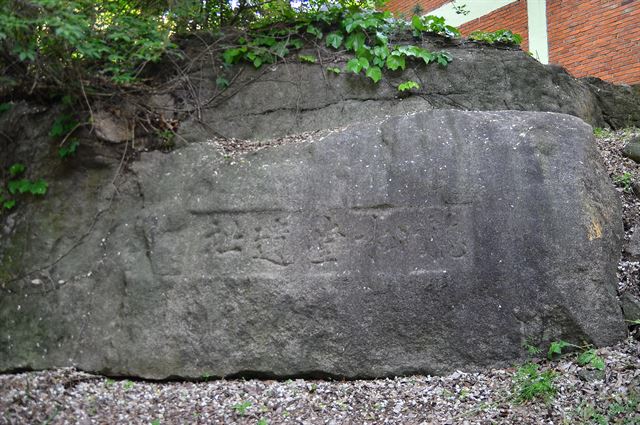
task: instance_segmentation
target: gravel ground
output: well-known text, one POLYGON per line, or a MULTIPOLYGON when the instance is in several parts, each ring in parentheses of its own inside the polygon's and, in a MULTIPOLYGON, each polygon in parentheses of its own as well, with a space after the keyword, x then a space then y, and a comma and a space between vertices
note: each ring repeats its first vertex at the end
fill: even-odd
MULTIPOLYGON (((237 423, 242 424, 312 423, 339 424, 348 423, 435 424, 640 424, 640 330, 634 329, 627 340, 615 346, 601 348, 594 352, 605 364, 604 371, 598 370, 596 362, 579 366, 579 351, 550 362, 544 359, 544 353, 532 353, 530 379, 518 380, 518 371, 524 371, 520 364, 508 369, 495 369, 474 373, 456 372, 446 377, 415 376, 384 380, 330 381, 301 380, 289 381, 241 380, 207 380, 205 376, 201 382, 152 382, 110 379, 70 369, 0 375, 0 424, 121 424, 237 423), (521 401, 525 390, 531 390, 532 385, 550 396, 521 401)), ((620 150, 629 139, 640 134, 638 128, 615 132, 598 131, 598 145, 613 180, 627 173, 640 183, 640 166, 622 156, 620 150)), ((640 231, 640 184, 635 190, 618 181, 618 190, 623 201, 626 241, 630 239, 634 231, 640 231)), ((640 264, 624 251, 619 267, 619 291, 640 294, 640 264)), ((232 152, 234 143, 242 146, 242 141, 230 141, 222 148, 232 152)))

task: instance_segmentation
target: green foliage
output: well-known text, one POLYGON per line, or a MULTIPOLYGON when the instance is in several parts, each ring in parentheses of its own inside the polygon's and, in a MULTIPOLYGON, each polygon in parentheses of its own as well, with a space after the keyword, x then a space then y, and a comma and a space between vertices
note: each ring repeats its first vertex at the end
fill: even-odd
POLYGON ((327 71, 331 72, 335 74, 339 74, 343 71, 339 68, 337 67, 329 67, 328 66, 327 71))
POLYGON ((367 70, 370 66, 369 62, 366 58, 362 57, 357 57, 352 59, 347 62, 346 69, 353 72, 354 73, 358 74, 362 69, 367 70))
POLYGON ((238 403, 233 405, 232 407, 237 414, 242 416, 246 414, 247 410, 253 405, 248 401, 243 401, 245 402, 238 403))
POLYGON ((339 49, 343 42, 344 38, 344 37, 341 33, 337 32, 333 32, 329 34, 328 34, 326 38, 326 45, 327 47, 331 47, 335 49, 339 49))
POLYGON ((533 345, 528 342, 527 342, 523 344, 523 346, 529 356, 535 356, 539 355, 542 351, 540 348, 533 345))
POLYGON ((458 29, 452 26, 446 24, 445 19, 441 17, 430 15, 420 17, 415 14, 412 18, 411 23, 415 35, 418 35, 422 32, 432 33, 452 38, 461 36, 458 29))
POLYGON ((377 66, 371 66, 373 67, 369 67, 366 71, 366 76, 370 78, 374 83, 377 83, 382 77, 382 69, 377 66))
MULTIPOLYGON (((426 64, 435 63, 446 66, 453 58, 445 52, 430 52, 423 48, 412 45, 394 45, 389 41, 398 33, 408 29, 406 22, 397 20, 388 12, 350 8, 329 7, 325 10, 291 15, 282 23, 287 25, 268 26, 260 28, 256 32, 240 37, 222 52, 223 61, 228 65, 244 62, 252 63, 257 69, 265 64, 273 63, 300 49, 305 45, 305 41, 314 43, 323 39, 326 47, 336 50, 343 49, 355 55, 347 63, 345 69, 357 74, 363 73, 375 83, 381 80, 384 67, 393 71, 406 68, 408 59, 421 61, 426 64)), ((414 17, 414 32, 419 35, 423 31, 450 37, 456 36, 460 33, 453 27, 446 25, 443 18, 430 16, 423 18, 414 17)), ((298 54, 298 58, 302 61, 313 63, 312 57, 298 54)), ((333 67, 329 71, 337 73, 337 68, 333 67)))
POLYGON ((603 358, 597 355, 595 349, 591 348, 583 352, 579 355, 577 359, 577 363, 581 366, 587 366, 587 365, 599 370, 605 370, 605 363, 603 358))
POLYGON ((216 84, 218 88, 223 89, 227 88, 230 84, 229 80, 222 76, 218 76, 216 79, 216 84))
POLYGON ((421 87, 420 86, 417 82, 413 81, 410 80, 400 84, 398 87, 399 92, 400 91, 404 91, 414 89, 418 89, 421 87))
POLYGON ((44 180, 40 179, 35 181, 32 181, 28 179, 19 179, 15 180, 10 180, 7 185, 9 193, 13 195, 18 194, 22 194, 29 193, 33 195, 42 195, 46 194, 48 188, 48 184, 44 180))
POLYGON ((601 138, 607 135, 607 130, 599 127, 594 127, 593 129, 593 133, 595 136, 596 137, 601 138))
POLYGON ((467 5, 463 3, 464 4, 459 4, 454 0, 452 2, 452 6, 456 14, 467 16, 470 12, 471 11, 467 9, 467 5))
POLYGON ((539 365, 532 363, 527 363, 518 368, 514 376, 514 389, 516 402, 523 403, 538 399, 548 402, 554 397, 557 391, 554 384, 556 377, 555 373, 551 370, 539 371, 539 365))
POLYGON ((311 55, 298 55, 299 60, 302 62, 311 63, 315 63, 317 62, 317 58, 315 56, 311 55))
POLYGON ((262 418, 258 420, 257 425, 268 425, 268 421, 266 419, 262 418))
POLYGON ((152 420, 150 424, 153 425, 160 425, 161 423, 159 419, 155 419, 153 420, 152 420))
POLYGON ((550 361, 551 360, 553 359, 554 355, 560 355, 562 354, 562 350, 568 347, 578 347, 575 345, 562 340, 558 340, 560 341, 555 341, 551 343, 549 348, 548 350, 547 357, 550 361))
POLYGON ((55 119, 49 134, 50 137, 55 138, 64 137, 77 126, 78 122, 70 115, 65 114, 60 116, 55 119))
POLYGON ((20 163, 13 163, 7 170, 8 179, 6 184, 0 185, 0 211, 13 209, 17 205, 16 196, 26 194, 36 196, 44 196, 49 188, 47 182, 42 179, 33 181, 27 178, 21 177, 26 171, 25 165, 20 163))
POLYGON ((625 399, 619 396, 614 396, 612 402, 594 406, 594 405, 584 402, 576 409, 576 414, 571 415, 576 422, 582 424, 591 424, 606 425, 613 424, 640 425, 640 416, 638 413, 639 400, 633 395, 625 399))
POLYGON ((522 43, 522 38, 519 34, 515 34, 509 30, 502 29, 494 32, 474 31, 469 35, 469 39, 473 40, 487 43, 491 44, 498 43, 518 45, 522 43))
POLYGON ((0 5, 0 49, 9 60, 5 73, 24 79, 29 78, 37 82, 38 77, 63 89, 67 83, 77 86, 78 76, 103 76, 117 83, 130 83, 148 62, 157 61, 173 44, 168 40, 176 21, 167 22, 164 9, 146 7, 155 2, 145 1, 104 0, 95 2, 86 0, 32 0, 25 2, 18 0, 7 0, 0 5))
POLYGON ((555 355, 561 355, 563 350, 566 348, 575 348, 581 350, 581 352, 575 361, 581 366, 588 366, 600 370, 604 370, 605 366, 604 359, 597 354, 595 349, 588 345, 580 346, 561 340, 552 342, 550 345, 547 356, 549 360, 552 360, 555 355))
POLYGON ((613 182, 617 185, 622 188, 624 192, 629 193, 631 193, 633 189, 632 186, 633 181, 633 177, 631 173, 629 172, 624 172, 624 173, 620 175, 613 178, 613 182))
POLYGON ((67 158, 67 157, 75 155, 76 151, 80 144, 78 140, 74 139, 68 141, 67 145, 61 146, 58 150, 58 154, 60 158, 67 158))
POLYGON ((14 163, 16 164, 11 165, 8 170, 11 177, 15 177, 20 174, 24 172, 26 168, 23 164, 19 163, 14 163))
POLYGON ((68 138, 79 126, 80 124, 72 115, 64 114, 55 119, 48 135, 54 139, 62 139, 58 151, 58 156, 63 159, 75 155, 80 144, 80 142, 76 139, 68 138))
POLYGON ((0 103, 0 114, 1 114, 8 111, 12 108, 13 105, 10 103, 0 103))

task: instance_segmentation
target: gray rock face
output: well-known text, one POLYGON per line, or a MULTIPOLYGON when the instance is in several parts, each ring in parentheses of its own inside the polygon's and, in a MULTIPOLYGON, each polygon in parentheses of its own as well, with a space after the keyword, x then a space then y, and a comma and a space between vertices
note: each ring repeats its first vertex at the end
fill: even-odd
POLYGON ((524 356, 523 343, 539 344, 558 339, 604 345, 625 338, 626 330, 615 294, 615 273, 622 235, 620 205, 601 164, 588 125, 572 116, 548 113, 431 111, 355 125, 306 140, 228 159, 219 154, 212 143, 191 144, 170 154, 144 153, 128 173, 113 179, 117 164, 70 177, 77 183, 70 187, 63 177, 52 187, 49 200, 17 217, 2 253, 3 293, 0 299, 0 370, 73 365, 100 373, 151 378, 246 375, 372 377, 417 373, 435 373, 509 363, 524 356), (114 201, 111 180, 119 187, 114 201))
POLYGON ((628 142, 623 149, 623 154, 627 157, 640 164, 640 138, 636 137, 628 142))
MULTIPOLYGON (((217 136, 251 139, 278 137, 289 134, 339 127, 364 120, 383 119, 388 116, 435 109, 547 111, 574 115, 596 127, 640 125, 640 94, 627 88, 614 86, 598 80, 575 80, 560 67, 544 66, 520 50, 503 50, 471 43, 454 43, 435 38, 426 40, 424 47, 432 51, 446 50, 454 59, 447 67, 410 63, 404 72, 386 72, 379 84, 373 84, 369 79, 346 72, 339 75, 324 71, 322 66, 292 62, 264 67, 258 70, 240 66, 231 71, 229 78, 234 77, 234 85, 222 92, 215 86, 217 67, 207 60, 208 55, 201 55, 203 62, 191 76, 198 88, 198 96, 194 99, 190 90, 176 95, 183 100, 181 109, 198 111, 182 124, 180 134, 185 140, 200 141, 217 136), (398 93, 397 86, 408 79, 418 82, 422 88, 404 94, 398 93)), ((331 63, 342 67, 345 63, 331 63)))

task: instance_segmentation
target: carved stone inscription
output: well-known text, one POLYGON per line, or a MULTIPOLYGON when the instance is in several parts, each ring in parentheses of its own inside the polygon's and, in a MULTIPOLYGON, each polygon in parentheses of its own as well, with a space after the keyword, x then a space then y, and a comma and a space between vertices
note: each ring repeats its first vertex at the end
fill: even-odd
POLYGON ((225 213, 199 214, 193 217, 197 224, 181 230, 194 234, 189 235, 190 245, 184 254, 191 257, 185 259, 187 263, 200 264, 203 272, 228 275, 277 271, 316 273, 344 271, 351 273, 386 273, 418 275, 433 272, 446 273, 447 269, 464 265, 473 247, 468 218, 469 210, 467 205, 430 207, 393 207, 338 209, 323 211, 256 211, 225 213))

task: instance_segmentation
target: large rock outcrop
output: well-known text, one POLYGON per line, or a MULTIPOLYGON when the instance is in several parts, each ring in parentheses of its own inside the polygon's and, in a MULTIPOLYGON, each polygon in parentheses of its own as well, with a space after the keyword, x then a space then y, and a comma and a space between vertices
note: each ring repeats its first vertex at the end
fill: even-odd
POLYGON ((247 375, 373 377, 413 373, 433 373, 507 363, 523 357, 522 343, 538 344, 560 339, 604 345, 624 338, 626 330, 615 294, 615 274, 622 232, 620 206, 595 149, 590 125, 564 114, 527 112, 467 112, 442 110, 396 116, 323 132, 300 141, 232 158, 221 155, 213 142, 194 143, 170 153, 143 153, 128 172, 120 171, 117 159, 76 169, 53 182, 48 199, 23 210, 5 223, 1 274, 5 280, 0 301, 0 371, 72 365, 100 373, 155 378, 247 375))
MULTIPOLYGON (((576 80, 558 66, 545 66, 517 48, 495 48, 477 43, 426 36, 423 46, 432 51, 446 50, 454 59, 447 67, 410 62, 405 71, 387 72, 377 85, 363 76, 345 72, 338 76, 323 69, 328 66, 344 66, 348 57, 332 55, 324 59, 323 66, 297 63, 294 59, 283 64, 265 66, 258 71, 246 66, 236 66, 226 76, 235 83, 224 91, 215 84, 219 68, 208 60, 208 55, 200 55, 202 61, 190 75, 192 81, 184 91, 175 93, 180 100, 180 110, 194 112, 182 123, 181 134, 188 141, 199 141, 218 136, 257 139, 343 126, 351 123, 434 109, 547 111, 573 115, 596 127, 640 126, 640 94, 629 87, 616 86, 594 79, 576 80), (397 86, 408 79, 418 82, 422 87, 410 93, 398 93, 397 86)), ((306 52, 316 56, 317 50, 306 52)))

